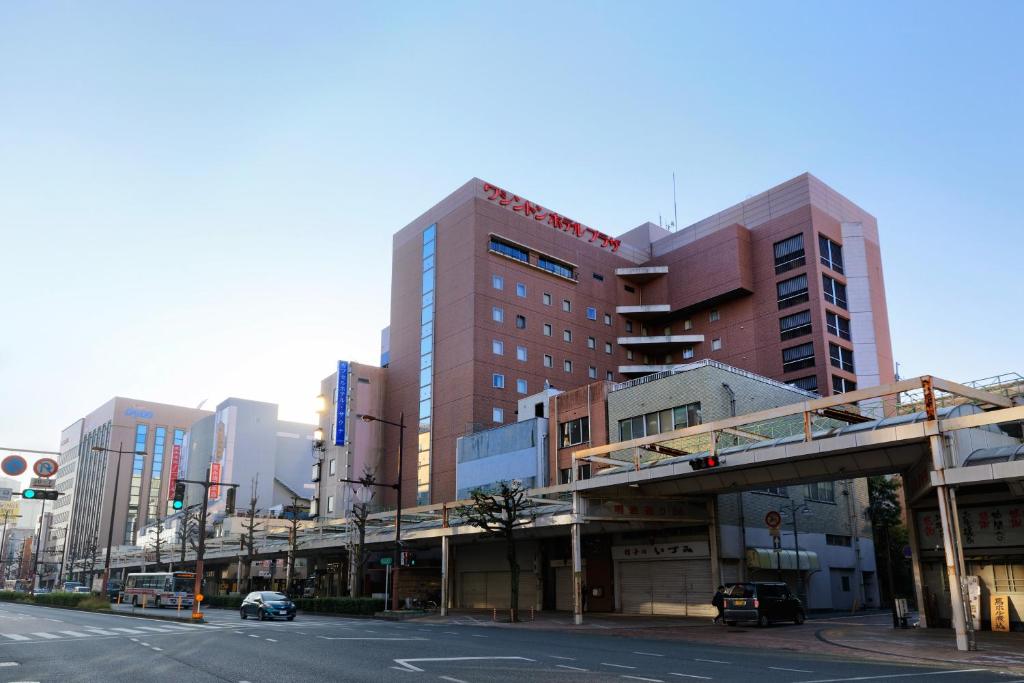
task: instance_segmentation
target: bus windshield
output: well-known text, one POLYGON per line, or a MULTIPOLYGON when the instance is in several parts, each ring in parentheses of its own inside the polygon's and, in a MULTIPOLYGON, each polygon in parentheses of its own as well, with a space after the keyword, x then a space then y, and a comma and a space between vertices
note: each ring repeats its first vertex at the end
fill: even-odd
POLYGON ((194 587, 194 578, 175 577, 174 579, 173 592, 180 592, 191 593, 194 587))

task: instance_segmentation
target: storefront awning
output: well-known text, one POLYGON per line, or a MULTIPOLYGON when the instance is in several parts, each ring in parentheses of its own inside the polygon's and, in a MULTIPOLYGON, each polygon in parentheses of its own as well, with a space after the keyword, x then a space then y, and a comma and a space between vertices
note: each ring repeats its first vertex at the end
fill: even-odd
MULTIPOLYGON (((747 550, 747 563, 749 568, 797 570, 797 552, 793 550, 777 550, 761 548, 752 548, 747 550)), ((821 569, 816 552, 800 550, 799 555, 799 567, 801 571, 821 569)))

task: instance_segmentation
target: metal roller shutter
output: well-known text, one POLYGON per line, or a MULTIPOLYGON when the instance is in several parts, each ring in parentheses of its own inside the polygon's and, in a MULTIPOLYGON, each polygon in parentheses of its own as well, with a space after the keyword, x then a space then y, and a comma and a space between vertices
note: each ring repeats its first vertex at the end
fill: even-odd
POLYGON ((717 611, 710 603, 715 591, 712 581, 710 559, 695 559, 685 561, 686 567, 685 574, 687 583, 686 587, 687 597, 687 616, 707 616, 712 617, 716 615, 717 611))
POLYGON ((679 561, 658 561, 649 563, 652 580, 653 595, 652 608, 652 614, 663 615, 683 616, 687 615, 686 570, 689 562, 679 561))
POLYGON ((625 561, 619 563, 619 589, 621 593, 621 611, 626 614, 692 616, 713 616, 716 610, 709 604, 713 594, 710 563, 709 558, 691 560, 625 561))
POLYGON ((653 594, 649 562, 619 562, 619 590, 621 597, 620 602, 622 613, 629 614, 647 615, 652 614, 653 594))
POLYGON ((573 573, 571 567, 555 567, 555 596, 556 610, 565 611, 574 611, 573 590, 573 573))
POLYGON ((487 607, 487 587, 486 572, 463 572, 460 574, 461 594, 461 599, 460 603, 462 608, 483 608, 487 607))
MULTIPOLYGON (((487 608, 508 609, 511 603, 510 572, 484 572, 460 572, 461 594, 461 604, 462 608, 480 609, 487 608)), ((519 579, 519 610, 527 610, 536 604, 536 579, 534 573, 521 571, 519 579)))

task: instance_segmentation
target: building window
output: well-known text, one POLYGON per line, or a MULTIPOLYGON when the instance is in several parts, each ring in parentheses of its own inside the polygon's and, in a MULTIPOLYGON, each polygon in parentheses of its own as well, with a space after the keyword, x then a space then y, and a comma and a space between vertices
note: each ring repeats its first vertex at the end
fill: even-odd
POLYGON ((605 342, 604 345, 604 351, 607 355, 612 353, 612 346, 610 342, 605 342))
POLYGON ((604 319, 604 324, 609 326, 613 323, 612 322, 610 314, 605 313, 603 317, 604 319))
POLYGON ((785 497, 788 497, 788 492, 787 487, 781 486, 783 487, 768 487, 760 489, 757 489, 753 492, 767 494, 785 497))
POLYGON ((834 279, 826 275, 822 275, 825 300, 844 309, 848 309, 847 300, 846 286, 834 279))
POLYGON ((518 361, 527 361, 527 347, 519 345, 516 348, 516 357, 518 361))
POLYGON ((720 315, 718 309, 712 309, 709 314, 709 322, 715 322, 720 320, 720 315))
POLYGON ((567 299, 562 300, 562 310, 566 312, 571 312, 571 301, 567 299))
POLYGON ((589 417, 583 417, 565 422, 559 424, 559 448, 564 448, 581 444, 590 441, 589 426, 589 417))
POLYGON ((503 341, 499 340, 492 340, 492 353, 495 355, 503 355, 503 341))
POLYGON ((528 392, 527 384, 527 380, 523 379, 516 379, 516 385, 517 393, 526 395, 528 392))
MULTIPOLYGON (((434 296, 434 262, 436 247, 436 224, 432 224, 424 230, 422 240, 423 288, 421 302, 421 360, 420 395, 418 429, 418 447, 416 481, 416 505, 425 505, 430 503, 432 422, 432 371, 433 331, 432 327, 434 296)), ((492 309, 492 317, 497 322, 503 322, 503 309, 496 307, 492 309)))
POLYGON ((619 441, 624 441, 662 433, 697 425, 701 423, 701 406, 700 402, 696 402, 672 408, 650 413, 619 421, 619 441))
POLYGON ((504 375, 499 373, 493 373, 492 376, 492 388, 504 389, 505 385, 504 375))
POLYGON ((508 257, 525 263, 529 263, 529 253, 521 248, 492 237, 490 241, 490 250, 508 257))
POLYGON ((499 307, 492 307, 492 320, 498 323, 502 323, 504 318, 503 309, 499 307))
POLYGON ((604 276, 598 273, 594 272, 595 273, 592 273, 594 279, 600 281, 604 281, 604 276))
POLYGON ((518 329, 526 329, 526 319, 524 315, 517 314, 515 317, 515 327, 518 329))
POLYGON ((836 367, 849 372, 854 372, 854 367, 853 352, 854 351, 830 342, 829 347, 830 362, 832 366, 836 367))
POLYGON ((547 323, 546 322, 543 326, 543 332, 544 336, 552 336, 552 325, 547 323))
POLYGON ((542 269, 571 280, 575 279, 574 271, 572 267, 566 264, 561 263, 548 257, 541 256, 538 260, 538 266, 542 269))
POLYGON ((327 497, 327 513, 333 513, 335 504, 335 497, 332 495, 327 497))
POLYGON ((543 357, 543 363, 544 367, 551 368, 553 367, 553 356, 546 354, 543 357))
POLYGON ((684 360, 693 358, 695 354, 693 346, 688 346, 683 349, 682 356, 684 360))
POLYGON ((588 337, 587 342, 587 347, 590 349, 596 349, 596 339, 593 337, 588 337))
POLYGON ((525 283, 516 283, 516 295, 520 297, 527 297, 527 289, 525 283))
POLYGON ((330 474, 332 476, 336 474, 336 459, 330 459, 329 462, 329 476, 330 474))
POLYGON ((628 285, 624 285, 624 290, 628 293, 635 293, 635 288, 632 286, 628 285))
POLYGON ((716 351, 721 350, 722 346, 722 342, 720 338, 714 338, 711 345, 712 351, 716 351))
POLYGON ((809 391, 816 392, 818 388, 817 375, 811 375, 793 380, 790 384, 804 390, 809 391))
POLYGON ((798 346, 786 348, 782 350, 783 372, 789 372, 800 369, 814 366, 815 364, 813 343, 809 342, 798 346))
POLYGON ((849 547, 852 545, 852 537, 844 535, 826 534, 826 545, 836 546, 849 547))
POLYGON ((806 335, 812 333, 811 313, 810 309, 801 312, 786 316, 780 319, 779 323, 780 327, 780 339, 784 341, 806 335))
POLYGON ((633 331, 633 325, 632 321, 627 320, 625 324, 625 328, 627 333, 632 333, 633 331))
POLYGON ((606 380, 608 381, 612 381, 613 379, 613 372, 609 369, 606 373, 606 380))
POLYGON ((588 320, 597 321, 597 312, 596 308, 592 307, 588 307, 586 310, 586 316, 588 320))
POLYGON ((572 361, 570 360, 565 360, 563 363, 563 368, 565 372, 570 373, 572 372, 572 361))
POLYGON ((496 290, 503 290, 503 277, 495 274, 492 278, 492 287, 496 290))
POLYGON ((777 297, 778 307, 780 310, 809 301, 807 275, 801 275, 796 277, 777 283, 777 297))
POLYGON ((571 330, 567 329, 563 331, 563 341, 567 342, 571 342, 572 340, 572 335, 571 330))
POLYGON ((688 331, 693 329, 693 324, 691 319, 685 319, 683 325, 683 327, 684 331, 688 331))
POLYGON ((852 380, 833 374, 832 381, 833 394, 840 394, 855 391, 857 387, 856 382, 852 380))
POLYGON ((818 482, 805 485, 804 490, 804 495, 805 499, 819 502, 835 503, 835 498, 834 483, 829 480, 824 482, 818 482))
POLYGON ((841 245, 823 236, 819 235, 819 241, 820 259, 822 264, 834 271, 841 274, 844 272, 843 265, 842 249, 841 245))
POLYGON ((847 340, 851 340, 850 327, 850 321, 828 310, 826 313, 827 328, 829 333, 842 339, 847 340))
POLYGON ((542 296, 542 301, 544 305, 550 306, 552 301, 552 298, 550 293, 543 293, 542 296))
POLYGON ((777 274, 805 265, 805 252, 803 240, 803 234, 798 234, 778 242, 773 245, 774 255, 775 273, 777 274))
POLYGON ((632 350, 627 350, 626 353, 626 359, 632 361, 634 358, 634 354, 632 350))
POLYGON ((588 374, 589 378, 594 379, 598 378, 597 377, 597 368, 594 366, 589 366, 588 374))
POLYGON ((492 421, 495 423, 503 423, 504 419, 504 413, 503 409, 495 406, 492 410, 492 421))

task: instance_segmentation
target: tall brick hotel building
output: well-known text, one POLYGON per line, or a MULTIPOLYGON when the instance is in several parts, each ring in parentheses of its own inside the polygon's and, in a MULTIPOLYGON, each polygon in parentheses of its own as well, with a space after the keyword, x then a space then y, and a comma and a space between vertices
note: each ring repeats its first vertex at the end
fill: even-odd
MULTIPOLYGON (((570 389, 598 380, 622 381, 707 357, 825 395, 893 381, 893 365, 876 219, 810 174, 804 174, 674 233, 648 222, 616 237, 475 177, 394 235, 391 317, 382 354, 389 374, 385 413, 392 419, 406 415, 403 505, 438 503, 455 499, 456 439, 468 432, 516 421, 517 400, 546 388, 570 389)), ((397 451, 397 430, 385 431, 385 452, 397 451)))

